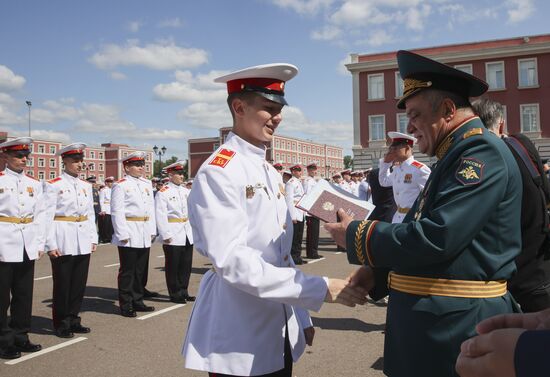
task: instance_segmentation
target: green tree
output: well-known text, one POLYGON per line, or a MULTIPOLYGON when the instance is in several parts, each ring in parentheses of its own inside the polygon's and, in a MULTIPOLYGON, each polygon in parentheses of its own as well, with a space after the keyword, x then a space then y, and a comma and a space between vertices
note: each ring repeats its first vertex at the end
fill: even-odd
POLYGON ((347 169, 353 169, 353 160, 352 156, 348 155, 344 156, 344 168, 347 169))
POLYGON ((161 170, 165 167, 179 160, 176 156, 175 156, 173 156, 165 160, 161 164, 159 160, 157 158, 154 162, 153 169, 153 176, 155 177, 159 177, 160 175, 161 170))

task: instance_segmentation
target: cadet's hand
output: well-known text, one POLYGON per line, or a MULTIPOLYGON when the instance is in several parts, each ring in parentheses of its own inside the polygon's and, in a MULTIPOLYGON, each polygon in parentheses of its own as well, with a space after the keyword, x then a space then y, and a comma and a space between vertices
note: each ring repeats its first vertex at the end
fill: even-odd
POLYGON ((98 214, 101 216, 105 216, 106 214, 107 213, 103 211, 98 214))
POLYGON ((343 209, 339 209, 337 213, 340 220, 340 222, 336 223, 325 223, 324 228, 329 232, 336 243, 338 245, 345 248, 346 246, 346 230, 350 222, 354 219, 346 213, 343 209))
POLYGON ((384 157, 384 162, 386 163, 393 162, 395 159, 395 154, 394 150, 390 147, 390 148, 384 157))
POLYGON ((480 335, 472 338, 462 343, 461 348, 461 352, 459 356, 455 367, 458 374, 462 377, 515 377, 514 357, 515 349, 519 336, 526 330, 522 329, 499 329, 487 334, 480 335))
POLYGON ((154 242, 155 238, 156 240, 157 235, 151 235, 151 242, 154 242))
POLYGON ((308 346, 312 346, 315 333, 315 331, 314 327, 308 327, 303 330, 304 332, 306 343, 308 346))
POLYGON ((368 266, 363 266, 358 269, 348 276, 347 280, 348 280, 351 287, 360 287, 367 291, 367 292, 371 291, 374 287, 375 283, 373 270, 368 266))
POLYGON ((61 254, 58 249, 56 249, 48 251, 48 254, 50 258, 54 259, 61 256, 61 254))
POLYGON ((129 241, 129 239, 124 239, 126 240, 120 240, 119 242, 124 245, 126 245, 129 241))
POLYGON ((293 225, 294 224, 297 224, 299 222, 296 220, 292 220, 293 225))
POLYGON ((38 259, 42 259, 41 258, 45 253, 43 250, 39 250, 38 255, 38 259))
POLYGON ((172 242, 172 238, 170 238, 165 240, 162 242, 165 244, 170 244, 172 242))
POLYGON ((91 247, 91 251, 92 253, 96 251, 97 249, 97 244, 93 243, 92 243, 91 247))
POLYGON ((521 314, 510 314, 498 315, 487 319, 479 323, 476 327, 477 332, 480 334, 485 334, 497 329, 514 328, 519 328, 529 330, 539 330, 550 329, 550 309, 545 310, 533 313, 521 314))
POLYGON ((328 289, 324 301, 328 303, 339 303, 348 306, 353 307, 358 304, 362 305, 366 303, 366 297, 369 292, 360 287, 351 287, 348 282, 348 281, 340 279, 329 279, 328 289))

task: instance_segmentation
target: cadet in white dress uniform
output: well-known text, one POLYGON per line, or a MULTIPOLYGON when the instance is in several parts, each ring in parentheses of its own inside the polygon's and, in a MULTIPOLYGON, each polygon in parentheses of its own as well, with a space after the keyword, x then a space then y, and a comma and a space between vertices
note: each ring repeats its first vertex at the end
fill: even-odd
POLYGON ((47 182, 44 187, 47 224, 45 250, 49 255, 52 267, 53 285, 53 297, 52 314, 55 333, 60 338, 71 338, 76 333, 90 333, 90 328, 82 326, 79 314, 85 291, 87 281, 90 259, 90 254, 96 250, 98 239, 95 223, 95 216, 92 189, 91 184, 78 177, 83 169, 82 164, 86 145, 82 143, 73 143, 59 150, 57 155, 61 155, 64 165, 64 172, 58 177, 47 182))
POLYGON ((305 212, 295 207, 295 206, 304 194, 303 186, 301 181, 302 169, 299 165, 290 166, 290 170, 292 177, 285 183, 286 201, 289 209, 293 224, 293 238, 292 242, 291 255, 295 264, 299 265, 308 263, 304 261, 301 256, 302 250, 302 243, 304 227, 305 212))
POLYGON ((389 150, 385 157, 379 161, 379 181, 381 186, 386 187, 392 187, 395 201, 397 205, 397 210, 392 219, 392 223, 401 223, 425 185, 430 175, 431 171, 427 166, 420 162, 415 160, 413 154, 413 146, 416 140, 413 136, 398 132, 388 132, 388 135, 392 140, 389 150))
POLYGON ((99 234, 99 239, 101 243, 110 243, 112 239, 113 230, 111 216, 111 208, 110 204, 112 188, 114 181, 114 177, 110 176, 105 179, 105 186, 99 192, 99 199, 100 209, 98 222, 99 234))
POLYGON ((363 292, 348 287, 346 281, 309 276, 295 268, 290 256, 292 233, 292 222, 284 196, 284 190, 279 173, 266 161, 266 148, 264 143, 272 140, 274 131, 281 120, 281 109, 285 103, 283 95, 284 82, 296 75, 296 67, 286 64, 274 64, 246 69, 217 79, 216 82, 227 82, 229 95, 228 102, 234 120, 233 129, 222 146, 199 169, 189 199, 189 211, 196 250, 210 259, 214 268, 204 275, 190 319, 183 350, 186 368, 208 371, 213 375, 256 376, 260 375, 291 376, 292 360, 297 360, 303 351, 306 343, 313 340, 313 329, 307 310, 319 310, 324 300, 331 302, 335 300, 351 305, 364 302, 363 292))
POLYGON ((35 352, 41 349, 40 345, 31 343, 28 336, 31 324, 32 303, 33 299, 34 265, 35 261, 44 250, 44 212, 42 183, 24 173, 30 151, 31 138, 25 137, 5 142, 0 145, 1 157, 6 164, 6 169, 0 172, 0 338, 0 358, 13 359, 20 357, 22 352, 35 352), (8 308, 10 308, 11 316, 8 322, 8 308))
POLYGON ((191 226, 188 217, 187 201, 190 191, 183 186, 185 161, 178 161, 165 168, 169 176, 169 183, 159 190, 155 197, 156 220, 159 239, 162 243, 165 256, 165 278, 171 302, 182 303, 194 301, 195 297, 189 295, 188 288, 192 268, 193 246, 193 239, 191 226))
MULTIPOLYGON (((322 257, 318 254, 319 234, 319 225, 320 227, 319 219, 306 213, 305 215, 306 223, 306 257, 312 259, 318 259, 322 257)), ((308 195, 313 189, 317 182, 315 178, 317 170, 317 165, 313 163, 306 167, 308 176, 303 180, 304 195, 308 195)))
POLYGON ((370 170, 367 170, 363 172, 364 176, 363 178, 360 182, 358 186, 358 195, 359 199, 371 202, 372 203, 370 186, 368 180, 368 174, 370 170))
POLYGON ((144 293, 144 278, 145 272, 148 268, 149 253, 152 239, 156 236, 156 227, 153 195, 151 182, 142 177, 145 163, 145 152, 134 152, 122 160, 123 166, 127 175, 113 186, 111 196, 111 214, 114 231, 112 241, 118 247, 120 263, 118 280, 119 302, 122 315, 128 317, 136 317, 136 311, 154 311, 154 307, 145 305, 143 301, 144 293))

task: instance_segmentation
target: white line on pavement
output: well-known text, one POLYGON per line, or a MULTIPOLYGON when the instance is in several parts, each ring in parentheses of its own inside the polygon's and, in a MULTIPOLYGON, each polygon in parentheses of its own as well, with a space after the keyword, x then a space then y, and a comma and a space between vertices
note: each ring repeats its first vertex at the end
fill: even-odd
POLYGON ((338 252, 334 253, 334 255, 338 255, 344 253, 342 252, 338 252))
POLYGON ((143 320, 144 320, 152 317, 158 315, 165 313, 172 310, 177 309, 186 305, 187 304, 177 304, 172 306, 155 312, 142 316, 141 316, 136 319, 143 320))
POLYGON ((320 261, 325 260, 325 257, 323 257, 319 259, 309 260, 308 259, 308 264, 310 264, 315 263, 320 261))
POLYGON ((12 365, 31 359, 42 355, 68 346, 82 341, 88 339, 85 337, 79 337, 74 339, 73 339, 51 347, 49 347, 37 352, 28 354, 24 356, 17 359, 6 362, 4 364, 12 365))
POLYGON ((163 258, 166 256, 162 255, 158 255, 160 256, 157 256, 157 258, 163 258))
POLYGON ((35 281, 47 279, 52 277, 52 275, 48 275, 50 276, 46 276, 33 279, 35 280, 35 281))
POLYGON ((119 266, 120 264, 121 263, 117 263, 113 264, 105 265, 103 266, 107 268, 110 267, 119 266))

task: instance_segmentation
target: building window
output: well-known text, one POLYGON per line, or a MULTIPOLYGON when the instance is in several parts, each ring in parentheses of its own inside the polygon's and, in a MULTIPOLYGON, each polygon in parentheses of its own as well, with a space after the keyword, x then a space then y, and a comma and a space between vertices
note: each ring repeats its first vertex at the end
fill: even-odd
POLYGON ((45 146, 43 144, 39 144, 38 147, 38 152, 36 153, 45 153, 45 146))
POLYGON ((29 167, 33 167, 34 163, 34 159, 31 157, 30 156, 27 160, 27 166, 29 167))
POLYGON ((51 168, 55 168, 56 166, 56 159, 52 158, 49 161, 49 167, 51 168))
POLYGON ((539 104, 525 104, 520 106, 521 122, 521 132, 536 132, 540 130, 539 123, 539 104))
POLYGON ((473 69, 472 64, 464 64, 462 65, 455 65, 454 68, 463 72, 467 73, 471 75, 473 75, 473 69))
POLYGON ((369 133, 371 141, 380 140, 385 140, 385 115, 370 115, 369 118, 369 133))
POLYGON ((43 171, 39 171, 38 174, 38 179, 43 180, 45 179, 45 172, 43 171))
POLYGON ((124 158, 128 156, 128 152, 123 152, 123 156, 124 158))
POLYGON ((384 99, 384 74, 372 74, 368 76, 368 100, 380 100, 384 99))
MULTIPOLYGON (((99 152, 98 154, 98 158, 100 159, 104 159, 104 154, 103 152, 99 152)), ((148 156, 148 160, 150 156, 148 154, 147 158, 148 156)))
POLYGON ((99 181, 104 182, 104 176, 105 175, 101 174, 99 176, 99 181))
POLYGON ((399 71, 395 72, 395 84, 396 98, 399 98, 403 96, 404 86, 404 82, 401 77, 399 71))
POLYGON ((397 131, 403 133, 407 133, 408 118, 405 113, 398 113, 397 116, 397 131))
POLYGON ((504 66, 504 62, 492 62, 490 63, 486 63, 486 80, 489 85, 489 90, 496 90, 505 89, 504 66))
POLYGON ((26 174, 32 177, 34 177, 34 172, 31 170, 30 170, 26 172, 26 174))
POLYGON ((219 143, 214 143, 213 145, 213 149, 214 151, 218 149, 220 145, 219 143))
POLYGON ((537 62, 535 58, 529 59, 518 59, 518 71, 519 69, 518 75, 519 87, 532 87, 538 85, 537 62))
POLYGON ((38 161, 38 167, 45 167, 45 159, 43 158, 39 158, 38 161))
POLYGON ((301 164, 302 163, 302 159, 300 154, 298 157, 298 163, 301 164))
POLYGON ((103 163, 99 163, 99 169, 97 170, 103 171, 104 170, 104 166, 103 163))
POLYGON ((89 151, 89 155, 91 159, 95 159, 95 151, 89 151))
POLYGON ((49 153, 51 154, 55 154, 56 152, 56 146, 54 145, 50 145, 49 148, 49 153))
MULTIPOLYGON (((150 161, 151 154, 150 156, 149 152, 147 155, 146 153, 146 161, 150 161)), ((98 157, 101 158, 103 157, 98 157)))
POLYGON ((149 172, 150 170, 150 165, 147 164, 146 167, 146 172, 149 172))
POLYGON ((280 154, 278 153, 276 153, 276 162, 279 162, 280 158, 280 154))
POLYGON ((54 179, 56 176, 56 172, 54 171, 50 171, 49 175, 49 179, 54 179))

